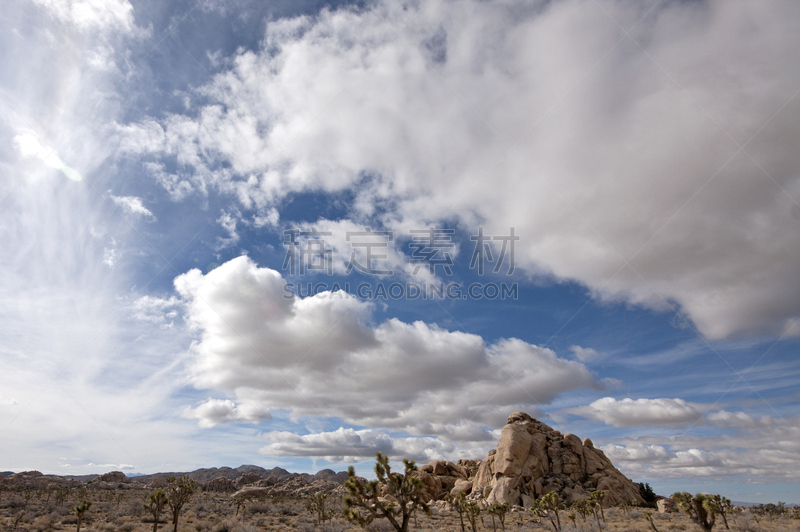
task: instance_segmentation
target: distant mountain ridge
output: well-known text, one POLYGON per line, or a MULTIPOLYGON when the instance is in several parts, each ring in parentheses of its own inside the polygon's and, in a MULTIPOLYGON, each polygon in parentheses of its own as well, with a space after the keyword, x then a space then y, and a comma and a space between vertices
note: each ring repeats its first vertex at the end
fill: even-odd
MULTIPOLYGON (((268 469, 254 465, 242 465, 236 468, 226 467, 201 468, 190 472, 162 472, 150 474, 138 474, 128 477, 134 483, 147 483, 157 480, 165 479, 171 476, 181 477, 186 476, 200 483, 204 483, 221 477, 234 481, 246 474, 254 475, 266 479, 272 477, 279 482, 295 478, 302 478, 310 482, 316 480, 328 480, 342 484, 347 478, 347 473, 343 471, 338 473, 330 469, 324 469, 314 474, 302 473, 293 473, 279 467, 268 469)), ((49 478, 57 478, 73 480, 80 482, 89 482, 100 476, 99 474, 79 475, 59 475, 50 474, 42 476, 49 478)), ((6 471, 1 474, 7 476, 14 475, 14 471, 6 471)))

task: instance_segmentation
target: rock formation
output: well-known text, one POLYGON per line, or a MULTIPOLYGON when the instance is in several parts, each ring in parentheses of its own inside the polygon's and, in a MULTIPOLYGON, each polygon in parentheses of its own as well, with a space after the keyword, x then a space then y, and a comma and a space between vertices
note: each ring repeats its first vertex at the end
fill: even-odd
POLYGON ((212 492, 235 492, 237 488, 234 481, 225 477, 218 477, 202 484, 201 485, 203 491, 212 492))
POLYGON ((605 492, 604 505, 611 506, 636 500, 642 502, 639 487, 616 469, 602 451, 594 448, 590 439, 581 440, 575 435, 561 433, 521 412, 514 412, 508 419, 508 423, 503 427, 497 448, 489 453, 483 461, 462 460, 457 463, 435 461, 419 468, 418 474, 425 484, 429 499, 441 499, 448 493, 454 497, 463 492, 470 498, 486 504, 505 503, 530 507, 535 499, 554 490, 567 505, 578 499, 588 499, 593 491, 601 490, 605 492))
POLYGON ((620 473, 611 463, 601 450, 595 448, 588 438, 583 441, 573 434, 563 434, 521 412, 515 412, 509 416, 507 424, 503 427, 497 449, 490 452, 482 462, 473 482, 472 493, 477 493, 485 497, 488 504, 499 503, 519 504, 528 508, 539 496, 555 490, 562 500, 569 504, 578 499, 588 499, 593 491, 602 489, 605 493, 605 505, 615 505, 635 500, 643 502, 637 485, 620 473))

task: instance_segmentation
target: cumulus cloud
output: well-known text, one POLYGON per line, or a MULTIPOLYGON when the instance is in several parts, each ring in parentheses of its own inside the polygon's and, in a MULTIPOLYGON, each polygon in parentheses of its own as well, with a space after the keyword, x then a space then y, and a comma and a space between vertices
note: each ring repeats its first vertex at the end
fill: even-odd
POLYGON ((595 349, 582 347, 580 346, 574 345, 570 347, 570 350, 576 358, 580 361, 585 363, 599 359, 601 356, 595 349))
POLYGON ((457 448, 454 444, 430 437, 407 437, 395 438, 381 431, 369 429, 365 430, 355 430, 351 428, 340 428, 335 431, 300 435, 291 432, 277 431, 265 434, 265 438, 271 442, 259 450, 260 453, 271 456, 296 456, 319 457, 335 462, 353 462, 367 458, 373 458, 379 451, 391 457, 401 457, 423 462, 453 456, 457 448))
POLYGON ((723 411, 710 412, 705 416, 705 420, 712 424, 725 428, 737 427, 742 428, 749 428, 766 427, 774 425, 775 419, 771 416, 755 416, 742 412, 732 412, 721 410, 723 411))
POLYGON ((720 478, 738 476, 749 482, 788 481, 795 480, 795 472, 800 465, 800 428, 797 417, 779 418, 763 417, 759 418, 743 415, 730 415, 723 413, 722 417, 730 420, 734 418, 741 420, 746 417, 757 423, 757 431, 752 424, 739 422, 728 424, 733 429, 729 434, 696 436, 678 435, 671 437, 644 437, 629 439, 601 447, 608 457, 626 473, 635 477, 664 478, 707 477, 720 478))
POLYGON ((272 419, 269 409, 262 405, 251 403, 243 405, 238 405, 232 401, 210 398, 194 407, 185 407, 183 414, 188 419, 197 419, 200 427, 209 428, 221 423, 234 422, 256 423, 272 419))
POLYGON ((156 220, 152 212, 143 205, 141 198, 133 196, 118 196, 110 195, 109 197, 114 204, 119 207, 125 212, 134 216, 148 218, 152 220, 156 220))
POLYGON ((800 193, 798 138, 794 126, 800 115, 800 100, 794 99, 800 74, 793 66, 800 41, 800 5, 790 0, 682 2, 473 2, 436 1, 413 7, 382 1, 363 9, 325 10, 318 15, 269 22, 262 48, 237 52, 226 70, 197 92, 204 104, 188 113, 121 126, 119 131, 126 151, 177 161, 184 174, 167 175, 157 161, 158 179, 174 196, 216 190, 237 196, 245 209, 266 210, 294 191, 353 191, 353 215, 378 218, 387 228, 453 218, 471 228, 480 220, 495 235, 514 226, 520 236, 517 263, 530 273, 580 281, 599 298, 623 300, 663 310, 678 306, 708 338, 722 338, 738 331, 783 331, 800 315, 800 234, 796 215, 800 193))
POLYGON ((130 470, 134 469, 134 466, 130 464, 126 464, 122 463, 118 464, 111 463, 101 464, 90 463, 86 466, 115 470, 130 470))
MULTIPOLYGON (((557 395, 570 390, 602 388, 583 364, 558 357, 553 351, 511 338, 487 344, 477 335, 451 331, 423 322, 406 323, 395 319, 373 324, 371 304, 340 293, 325 293, 320 297, 292 298, 284 291, 284 280, 277 271, 258 267, 249 257, 239 256, 204 275, 195 269, 175 278, 175 287, 185 306, 186 319, 199 339, 191 347, 190 381, 198 388, 230 391, 235 394, 239 409, 261 404, 271 409, 286 409, 296 416, 338 417, 349 423, 370 427, 389 427, 421 435, 434 434, 446 439, 488 441, 487 428, 502 425, 509 411, 521 409, 535 411, 536 405, 551 402, 557 395)), ((225 421, 233 406, 216 402, 209 405, 224 411, 213 419, 225 421)))
POLYGON ((702 417, 702 413, 693 405, 681 399, 658 398, 654 399, 635 399, 627 398, 620 400, 609 397, 605 397, 597 400, 586 406, 568 409, 570 413, 576 414, 618 427, 627 427, 643 425, 676 425, 696 422, 702 417))

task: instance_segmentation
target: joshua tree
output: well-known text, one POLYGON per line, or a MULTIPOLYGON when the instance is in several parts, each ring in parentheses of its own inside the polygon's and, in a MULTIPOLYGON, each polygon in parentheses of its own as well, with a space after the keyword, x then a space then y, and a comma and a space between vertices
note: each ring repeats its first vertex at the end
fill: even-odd
POLYGON ((81 525, 82 519, 87 510, 90 508, 92 503, 88 500, 84 500, 81 504, 77 505, 72 508, 75 513, 76 513, 77 517, 77 532, 80 532, 81 525))
POLYGON ((125 495, 124 491, 120 490, 116 492, 115 492, 113 496, 113 499, 116 503, 117 510, 119 507, 122 501, 125 497, 125 495))
POLYGON ((449 493, 446 495, 444 500, 451 503, 458 514, 460 521, 461 532, 466 532, 463 518, 464 510, 463 503, 466 499, 464 492, 460 492, 454 500, 449 493))
POLYGON ((324 524, 326 520, 330 519, 335 510, 331 509, 326 509, 327 494, 323 492, 319 492, 310 496, 305 502, 306 507, 310 513, 316 517, 317 524, 324 524))
POLYGON ((423 497, 424 483, 415 475, 417 468, 413 461, 404 458, 404 473, 392 473, 388 457, 379 452, 374 470, 378 480, 366 481, 356 476, 352 465, 348 471, 348 478, 344 485, 349 494, 344 500, 345 506, 344 515, 347 520, 365 526, 375 519, 386 518, 397 532, 407 532, 410 518, 416 509, 420 508, 427 513, 431 512, 423 497))
POLYGON ((182 508, 193 496, 195 489, 195 484, 194 480, 190 480, 187 475, 177 480, 174 476, 170 476, 167 480, 166 492, 167 496, 167 502, 172 512, 173 532, 177 532, 178 526, 179 515, 182 508))
POLYGON ((241 497, 234 497, 231 503, 231 505, 236 507, 236 516, 238 516, 241 510, 242 516, 242 521, 245 521, 246 514, 247 498, 239 496, 241 497))
POLYGON ((655 525, 652 517, 652 513, 650 510, 646 510, 648 511, 645 511, 645 516, 648 521, 651 528, 654 532, 659 532, 659 531, 655 525))
POLYGON ((599 509, 600 515, 603 521, 605 522, 605 519, 603 509, 603 501, 606 495, 603 490, 597 490, 592 492, 590 496, 590 500, 595 502, 597 509, 599 509))
POLYGON ((473 501, 469 501, 465 499, 461 502, 463 509, 463 511, 466 515, 471 527, 473 532, 477 532, 477 528, 476 519, 480 516, 481 510, 477 503, 473 501))
POLYGON ((501 526, 501 530, 505 532, 504 524, 507 511, 509 507, 508 503, 495 503, 487 509, 487 513, 492 516, 492 521, 493 531, 496 530, 495 525, 495 516, 497 516, 501 526))
POLYGON ((677 492, 672 496, 678 507, 688 515, 692 521, 699 525, 705 532, 712 531, 715 521, 717 512, 715 505, 711 496, 701 493, 694 496, 687 492, 677 492))
POLYGON ((159 518, 162 511, 168 502, 168 498, 166 492, 160 488, 156 490, 156 491, 149 495, 149 501, 143 505, 143 508, 151 513, 153 517, 153 532, 157 532, 159 518))
POLYGON ((723 521, 725 528, 729 530, 730 529, 727 520, 727 516, 730 512, 731 507, 731 503, 730 499, 728 499, 718 494, 716 495, 712 495, 710 504, 712 505, 717 514, 719 514, 723 521))
POLYGON ((570 508, 574 510, 581 515, 582 519, 585 521, 588 515, 592 513, 592 509, 590 505, 588 500, 582 499, 577 499, 571 504, 570 508))
POLYGON ((64 487, 56 488, 55 497, 55 503, 59 506, 63 505, 70 492, 69 488, 64 487))
POLYGON ((554 528, 555 532, 560 532, 561 530, 559 511, 560 504, 558 495, 555 491, 551 491, 535 501, 534 505, 532 507, 533 512, 540 517, 546 517, 551 523, 554 528))

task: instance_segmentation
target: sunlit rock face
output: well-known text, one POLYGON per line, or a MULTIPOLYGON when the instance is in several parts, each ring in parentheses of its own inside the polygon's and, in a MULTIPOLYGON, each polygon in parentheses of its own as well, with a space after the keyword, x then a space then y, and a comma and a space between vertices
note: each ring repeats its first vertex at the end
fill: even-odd
POLYGON ((579 499, 588 499, 593 491, 602 489, 605 493, 605 505, 616 505, 634 500, 642 501, 638 486, 615 468, 601 450, 595 448, 588 438, 583 441, 573 434, 563 434, 521 412, 515 412, 509 416, 507 424, 503 427, 497 448, 489 453, 482 462, 472 482, 471 498, 485 498, 488 504, 505 503, 530 506, 535 499, 548 492, 556 491, 567 504, 579 499))

